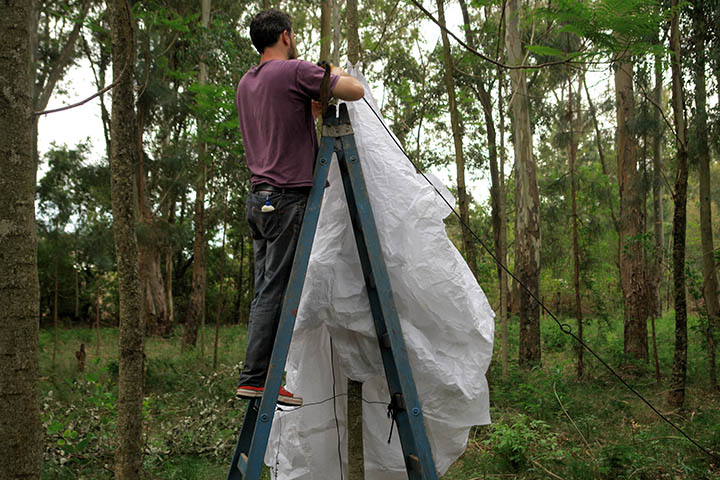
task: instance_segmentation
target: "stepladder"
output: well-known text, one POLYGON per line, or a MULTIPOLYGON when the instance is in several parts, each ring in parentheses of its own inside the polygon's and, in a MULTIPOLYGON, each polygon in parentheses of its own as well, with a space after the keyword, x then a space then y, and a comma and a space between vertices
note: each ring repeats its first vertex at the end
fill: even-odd
POLYGON ((289 281, 286 291, 262 397, 249 400, 228 475, 227 480, 259 480, 275 412, 303 288, 319 218, 324 190, 333 158, 337 159, 368 297, 390 396, 388 403, 397 427, 408 478, 412 480, 429 480, 438 478, 423 418, 423 413, 417 392, 382 250, 350 118, 346 104, 340 104, 339 108, 329 106, 323 118, 323 130, 315 166, 312 189, 309 194, 289 281))

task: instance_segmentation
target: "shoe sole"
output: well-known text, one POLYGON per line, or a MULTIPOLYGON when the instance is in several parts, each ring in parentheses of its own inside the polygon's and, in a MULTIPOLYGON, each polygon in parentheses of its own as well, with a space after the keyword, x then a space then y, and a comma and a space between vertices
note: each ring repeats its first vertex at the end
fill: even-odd
MULTIPOLYGON (((294 397, 278 396, 278 405, 287 406, 302 406, 302 398, 298 397, 294 397)), ((264 392, 260 391, 247 390, 243 390, 240 392, 236 392, 236 398, 249 400, 262 397, 264 392)))

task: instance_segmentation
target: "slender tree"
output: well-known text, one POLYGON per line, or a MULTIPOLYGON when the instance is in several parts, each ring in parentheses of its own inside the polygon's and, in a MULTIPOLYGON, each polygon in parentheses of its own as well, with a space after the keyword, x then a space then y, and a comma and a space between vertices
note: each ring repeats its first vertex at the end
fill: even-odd
MULTIPOLYGON (((499 262, 505 265, 507 254, 507 241, 506 202, 504 184, 503 166, 498 164, 498 152, 497 137, 493 111, 492 98, 489 91, 493 85, 487 86, 481 74, 479 62, 473 62, 473 75, 476 80, 474 84, 477 97, 483 110, 488 146, 488 156, 491 178, 490 194, 491 198, 491 213, 493 229, 494 248, 499 262)), ((508 304, 508 288, 506 271, 497 264, 500 300, 499 319, 501 326, 501 358, 503 377, 507 376, 508 368, 507 310, 508 304)), ((465 0, 460 0, 460 4, 464 22, 466 40, 469 46, 476 49, 478 44, 475 32, 470 23, 469 11, 465 0)), ((498 98, 502 99, 501 88, 501 80, 502 72, 498 69, 497 73, 499 89, 498 98)), ((497 51, 499 55, 501 39, 498 39, 497 51)), ((503 109, 502 101, 498 101, 498 108, 503 109)))
POLYGON ((321 27, 320 50, 320 61, 330 61, 331 42, 332 38, 331 32, 332 26, 332 4, 333 0, 321 0, 321 27))
MULTIPOLYGON (((206 142, 201 140, 199 144, 198 155, 199 166, 197 176, 195 205, 194 210, 194 237, 193 250, 194 256, 192 278, 192 289, 185 322, 185 330, 183 340, 183 347, 194 347, 197 342, 198 328, 203 321, 205 310, 206 276, 206 251, 207 245, 205 219, 205 202, 206 180, 208 168, 208 146, 206 142)), ((211 0, 201 0, 201 24, 204 32, 209 28, 211 0)), ((204 58, 201 58, 198 79, 199 85, 206 85, 208 81, 208 70, 204 58)), ((198 118, 198 129, 201 133, 205 128, 204 122, 198 118)), ((204 39, 207 34, 203 33, 204 39)))
POLYGON ((0 233, 0 335, 0 478, 11 480, 39 479, 41 475, 42 449, 41 421, 38 399, 38 369, 39 289, 37 266, 37 231, 34 200, 35 192, 36 164, 33 158, 33 122, 30 71, 30 56, 31 18, 34 1, 10 0, 0 4, 0 29, 3 33, 3 40, 0 45, 0 84, 2 88, 2 108, 0 114, 0 233))
MULTIPOLYGON (((577 190, 576 168, 579 138, 582 131, 582 119, 580 107, 580 87, 582 79, 578 83, 577 96, 573 95, 572 79, 568 67, 567 72, 568 98, 567 102, 568 108, 569 143, 568 148, 568 166, 570 178, 571 189, 570 202, 572 221, 573 274, 573 282, 575 293, 575 300, 576 318, 578 326, 578 339, 583 340, 583 317, 580 288, 580 257, 578 235, 577 190), (575 128, 575 115, 577 111, 577 132, 575 128), (577 101, 577 109, 575 104, 577 101)), ((577 345, 577 377, 581 378, 583 374, 583 346, 577 345)))
MULTIPOLYGON (((513 136, 515 159, 515 274, 529 289, 534 295, 539 296, 540 228, 539 195, 535 162, 532 149, 532 132, 530 124, 526 75, 524 69, 513 69, 510 73, 512 88, 513 136)), ((541 359, 539 310, 537 302, 525 292, 520 291, 520 330, 519 363, 526 366, 539 363, 541 359)), ((519 0, 508 0, 506 4, 505 21, 505 39, 508 62, 512 65, 521 65, 523 60, 520 31, 520 18, 521 8, 519 0)))
POLYGON ((361 48, 358 31, 358 21, 357 0, 347 0, 346 5, 346 22, 347 28, 348 56, 349 62, 354 66, 359 60, 361 52, 361 48))
POLYGON ((642 179, 637 160, 638 144, 636 137, 632 130, 635 119, 635 109, 633 79, 633 65, 629 53, 626 49, 620 56, 614 67, 615 73, 614 77, 617 108, 617 145, 618 183, 620 198, 619 224, 620 228, 619 254, 620 274, 624 308, 624 348, 625 354, 638 359, 648 360, 648 339, 647 328, 648 306, 645 266, 642 253, 642 243, 638 240, 643 230, 644 220, 642 205, 643 194, 642 179))
POLYGON ((707 13, 704 0, 695 0, 693 10, 693 40, 695 53, 694 72, 696 116, 695 120, 699 174, 700 214, 700 223, 702 254, 703 278, 703 296, 708 317, 707 326, 707 334, 709 365, 709 376, 710 384, 713 389, 717 388, 717 375, 715 361, 714 329, 720 321, 720 303, 718 297, 718 286, 714 256, 714 248, 712 224, 710 173, 710 142, 707 123, 707 98, 705 72, 706 62, 706 47, 709 39, 707 35, 708 27, 706 23, 707 13))
POLYGON ((673 274, 675 317, 675 346, 668 402, 672 406, 678 408, 683 406, 685 398, 685 386, 687 362, 687 315, 685 270, 686 230, 687 216, 686 212, 688 173, 688 159, 687 130, 685 118, 680 38, 678 0, 673 0, 672 4, 674 12, 671 21, 671 37, 670 41, 672 82, 672 101, 674 122, 676 133, 677 169, 674 187, 673 248, 673 274))
POLYGON ((119 281, 120 321, 119 344, 118 415, 118 446, 115 458, 115 475, 118 480, 135 480, 142 478, 142 408, 144 377, 144 337, 142 296, 139 273, 136 227, 137 215, 136 211, 135 166, 138 160, 136 118, 134 107, 134 50, 133 23, 128 0, 107 0, 112 40, 113 78, 119 82, 112 92, 111 143, 111 190, 115 247, 119 281))
MULTIPOLYGON (((448 107, 450 114, 455 156, 458 197, 458 203, 461 219, 466 225, 470 225, 469 214, 469 198, 465 182, 465 162, 463 152, 462 134, 460 122, 460 116, 456 102, 455 83, 453 76, 454 69, 448 36, 445 29, 441 28, 441 35, 443 47, 444 75, 444 81, 448 99, 448 107)), ((476 251, 475 245, 468 229, 463 227, 462 232, 463 244, 467 262, 473 274, 477 279, 476 251)), ((442 27, 446 26, 444 10, 444 0, 437 0, 438 14, 438 19, 442 27)))
POLYGON ((663 209, 663 175, 662 142, 664 129, 661 110, 662 102, 662 57, 658 54, 655 58, 654 70, 655 74, 655 86, 653 95, 656 106, 654 113, 656 129, 653 136, 653 170, 652 189, 653 193, 654 243, 654 258, 650 265, 650 276, 649 299, 651 303, 651 331, 656 381, 660 383, 660 371, 656 335, 655 320, 661 318, 663 313, 661 289, 664 259, 664 232, 663 209))

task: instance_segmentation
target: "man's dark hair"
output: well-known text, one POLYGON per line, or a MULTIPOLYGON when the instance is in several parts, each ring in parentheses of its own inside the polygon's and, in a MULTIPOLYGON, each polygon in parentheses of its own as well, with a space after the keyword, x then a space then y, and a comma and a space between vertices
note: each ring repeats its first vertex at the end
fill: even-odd
POLYGON ((291 32, 291 20, 288 14, 275 9, 271 9, 260 12, 256 15, 251 22, 250 27, 250 35, 253 44, 261 55, 266 47, 274 45, 277 41, 280 34, 285 31, 291 32))

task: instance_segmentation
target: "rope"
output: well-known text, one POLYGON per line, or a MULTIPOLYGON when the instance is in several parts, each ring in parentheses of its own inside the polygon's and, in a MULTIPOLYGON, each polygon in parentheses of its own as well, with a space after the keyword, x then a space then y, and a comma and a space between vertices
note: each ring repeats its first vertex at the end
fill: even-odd
POLYGON ((652 405, 645 397, 629 384, 606 362, 582 340, 573 333, 570 324, 562 323, 548 307, 519 279, 501 262, 477 234, 465 223, 460 215, 413 160, 409 156, 386 125, 381 117, 363 96, 364 102, 377 118, 392 140, 415 169, 433 188, 455 215, 463 228, 467 230, 491 257, 499 267, 521 286, 524 291, 554 320, 562 332, 571 337, 594 357, 621 383, 651 409, 654 413, 677 431, 704 453, 714 460, 720 460, 719 456, 706 449, 652 405))

